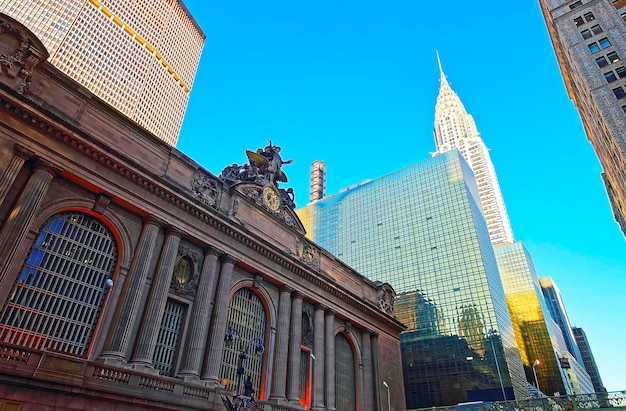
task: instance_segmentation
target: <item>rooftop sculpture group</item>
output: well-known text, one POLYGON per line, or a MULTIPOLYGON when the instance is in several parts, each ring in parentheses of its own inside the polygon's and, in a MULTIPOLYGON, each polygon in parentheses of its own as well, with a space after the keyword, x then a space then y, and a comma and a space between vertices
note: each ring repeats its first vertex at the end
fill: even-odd
POLYGON ((246 182, 250 183, 254 183, 264 187, 269 185, 276 190, 280 196, 281 204, 291 209, 295 209, 294 193, 292 188, 284 189, 278 188, 279 182, 288 182, 287 176, 282 170, 282 165, 291 164, 294 160, 283 161, 280 154, 281 147, 273 145, 270 139, 269 144, 264 149, 260 148, 254 152, 250 150, 246 150, 246 154, 248 158, 248 164, 240 165, 235 163, 224 168, 219 178, 229 184, 233 185, 246 182))

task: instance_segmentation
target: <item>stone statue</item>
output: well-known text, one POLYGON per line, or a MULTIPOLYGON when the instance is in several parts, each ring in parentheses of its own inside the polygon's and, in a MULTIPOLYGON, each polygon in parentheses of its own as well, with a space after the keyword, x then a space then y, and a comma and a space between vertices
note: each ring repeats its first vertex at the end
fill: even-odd
POLYGON ((263 149, 257 149, 256 153, 249 150, 246 151, 246 154, 252 167, 257 170, 259 176, 264 176, 266 183, 273 183, 277 185, 278 182, 286 182, 288 181, 286 176, 282 170, 282 165, 291 164, 294 160, 283 161, 280 155, 281 148, 278 146, 273 146, 270 139, 270 144, 263 149))

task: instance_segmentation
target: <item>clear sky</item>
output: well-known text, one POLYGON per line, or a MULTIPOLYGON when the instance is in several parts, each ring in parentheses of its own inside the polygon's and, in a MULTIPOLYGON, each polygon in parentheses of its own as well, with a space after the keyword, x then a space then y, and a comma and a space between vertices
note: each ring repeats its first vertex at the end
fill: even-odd
POLYGON ((537 1, 493 2, 392 0, 387 2, 364 0, 271 1, 245 0, 216 1, 184 0, 207 37, 179 142, 177 147, 217 176, 226 165, 246 163, 245 150, 265 147, 269 140, 282 147, 282 159, 294 159, 294 163, 283 168, 290 181, 281 187, 294 187, 298 207, 308 203, 309 163, 320 158, 328 165, 327 195, 366 179, 373 179, 429 157, 435 146, 433 134, 434 109, 440 81, 435 53, 438 49, 447 79, 474 119, 494 162, 516 240, 523 242, 531 253, 539 276, 552 276, 561 291, 572 325, 585 328, 607 390, 626 390, 626 357, 622 345, 626 340, 626 242, 613 218, 600 175, 601 169, 564 85, 537 1))

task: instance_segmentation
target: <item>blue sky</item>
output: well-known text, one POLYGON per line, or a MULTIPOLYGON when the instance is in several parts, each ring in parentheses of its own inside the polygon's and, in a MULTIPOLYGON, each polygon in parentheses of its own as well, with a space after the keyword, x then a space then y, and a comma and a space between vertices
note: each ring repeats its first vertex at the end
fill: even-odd
POLYGON ((282 148, 282 156, 295 162, 283 168, 290 181, 282 187, 294 187, 298 207, 307 204, 309 163, 320 158, 328 165, 328 195, 357 182, 381 176, 429 157, 434 148, 433 121, 439 78, 436 56, 437 49, 449 82, 475 120, 494 162, 516 240, 524 242, 532 255, 539 276, 551 276, 561 290, 572 325, 585 328, 607 390, 625 390, 626 359, 620 346, 626 339, 626 306, 622 300, 626 284, 626 243, 612 215, 600 176, 601 168, 584 132, 577 112, 567 96, 537 1, 506 3, 450 1, 444 3, 409 0, 379 1, 226 1, 185 0, 186 5, 208 36, 177 147, 216 175, 228 164, 246 162, 245 150, 264 147, 270 139, 282 148))

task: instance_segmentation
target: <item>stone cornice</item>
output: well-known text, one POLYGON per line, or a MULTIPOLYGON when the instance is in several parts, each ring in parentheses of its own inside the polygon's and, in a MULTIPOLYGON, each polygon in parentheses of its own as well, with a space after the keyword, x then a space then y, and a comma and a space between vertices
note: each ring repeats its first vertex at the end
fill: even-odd
POLYGON ((333 279, 318 273, 293 257, 288 255, 263 239, 252 233, 242 231, 217 214, 217 210, 213 209, 197 200, 193 195, 163 178, 150 172, 135 161, 119 152, 114 152, 115 158, 105 152, 112 149, 59 116, 40 106, 35 107, 42 115, 31 108, 35 103, 19 95, 0 82, 0 89, 6 93, 0 95, 0 110, 8 113, 26 125, 66 145, 150 192, 243 245, 257 252, 264 257, 282 266, 291 272, 318 287, 323 291, 337 298, 367 315, 400 331, 405 329, 401 323, 383 313, 371 303, 345 289, 333 279))

